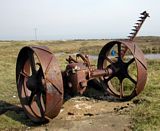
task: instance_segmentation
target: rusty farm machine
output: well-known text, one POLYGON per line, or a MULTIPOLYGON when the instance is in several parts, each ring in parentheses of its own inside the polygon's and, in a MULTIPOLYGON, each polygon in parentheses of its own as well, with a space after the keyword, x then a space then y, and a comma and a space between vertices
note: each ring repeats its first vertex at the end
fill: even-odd
POLYGON ((98 57, 97 67, 92 66, 87 55, 77 54, 74 59, 71 55, 66 59, 68 63, 65 70, 61 71, 56 58, 48 48, 44 46, 29 46, 23 47, 20 51, 17 59, 16 70, 16 79, 18 94, 23 108, 25 112, 30 119, 35 122, 43 122, 47 120, 52 119, 58 115, 62 106, 64 98, 64 93, 67 92, 72 95, 79 94, 83 94, 87 88, 89 81, 93 80, 97 81, 94 83, 99 83, 100 87, 103 88, 104 95, 109 95, 118 100, 123 101, 131 100, 131 99, 139 94, 144 88, 146 82, 147 76, 147 65, 144 56, 142 52, 134 41, 134 37, 135 38, 142 25, 145 20, 149 15, 146 11, 141 13, 140 18, 132 30, 128 39, 111 41, 105 45, 101 50, 98 57), (125 81, 128 81, 129 84, 125 85, 125 81))

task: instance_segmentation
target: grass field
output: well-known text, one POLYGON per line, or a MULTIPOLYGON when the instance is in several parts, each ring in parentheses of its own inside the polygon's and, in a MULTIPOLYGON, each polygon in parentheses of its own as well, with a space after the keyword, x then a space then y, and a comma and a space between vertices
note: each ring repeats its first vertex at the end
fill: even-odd
MULTIPOLYGON (((65 52, 66 53, 74 53, 79 52, 87 54, 92 54, 97 55, 102 47, 102 46, 106 44, 109 40, 74 40, 76 41, 70 40, 72 41, 36 41, 38 42, 32 41, 0 41, 0 130, 5 128, 10 129, 16 129, 14 130, 20 129, 25 130, 28 126, 35 125, 28 119, 26 117, 23 113, 19 112, 22 109, 17 106, 20 105, 17 93, 15 78, 16 59, 18 55, 19 50, 24 46, 29 45, 45 45, 49 47, 53 53, 65 52), (13 108, 13 110, 10 109, 13 108)), ((133 130, 156 130, 160 129, 160 71, 160 60, 148 60, 148 77, 147 84, 144 91, 137 97, 132 100, 136 105, 129 113, 133 119, 133 130)), ((145 53, 160 53, 160 37, 141 37, 136 39, 136 41, 141 48, 145 53)), ((69 55, 63 54, 65 55, 57 56, 62 70, 65 66, 65 58, 69 55)))
POLYGON ((134 123, 134 129, 137 130, 148 130, 148 131, 152 130, 156 130, 158 131, 160 128, 160 114, 159 116, 160 110, 160 62, 159 60, 151 61, 148 61, 148 78, 146 86, 143 92, 137 97, 132 100, 135 101, 137 103, 135 108, 131 111, 131 115, 133 119, 134 123))

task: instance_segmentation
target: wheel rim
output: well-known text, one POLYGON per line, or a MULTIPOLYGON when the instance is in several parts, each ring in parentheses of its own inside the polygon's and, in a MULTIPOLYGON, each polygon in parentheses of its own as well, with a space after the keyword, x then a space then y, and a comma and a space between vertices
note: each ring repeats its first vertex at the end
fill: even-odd
POLYGON ((144 88, 146 82, 147 76, 147 67, 146 62, 144 58, 144 56, 140 49, 133 43, 129 42, 113 41, 105 45, 102 49, 99 55, 98 62, 98 69, 111 69, 113 73, 109 76, 105 76, 100 78, 100 81, 105 84, 103 84, 103 88, 112 95, 119 99, 120 100, 129 100, 131 99, 140 93, 144 88), (123 54, 123 50, 126 46, 128 49, 124 56, 123 54))
POLYGON ((63 102, 63 85, 61 73, 56 60, 52 53, 50 52, 48 48, 44 47, 34 46, 36 47, 26 47, 22 48, 18 56, 16 70, 16 79, 18 92, 20 100, 20 101, 25 112, 34 122, 43 122, 47 120, 51 119, 58 115, 60 109, 63 102))

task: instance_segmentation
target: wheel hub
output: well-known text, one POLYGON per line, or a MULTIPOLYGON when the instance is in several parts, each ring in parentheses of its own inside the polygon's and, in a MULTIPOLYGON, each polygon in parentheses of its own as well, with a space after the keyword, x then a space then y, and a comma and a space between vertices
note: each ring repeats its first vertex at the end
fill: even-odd
POLYGON ((116 75, 120 81, 124 81, 122 80, 125 79, 128 75, 128 67, 127 63, 125 63, 120 59, 118 57, 118 61, 115 63, 115 67, 116 67, 118 71, 117 70, 116 75))
POLYGON ((27 87, 30 91, 35 91, 33 92, 37 91, 38 84, 37 77, 36 75, 31 75, 28 79, 26 83, 27 87))

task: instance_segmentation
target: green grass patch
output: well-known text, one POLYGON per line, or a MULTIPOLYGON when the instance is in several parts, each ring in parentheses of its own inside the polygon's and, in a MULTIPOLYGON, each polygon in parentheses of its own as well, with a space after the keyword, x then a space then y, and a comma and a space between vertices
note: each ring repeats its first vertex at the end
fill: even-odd
POLYGON ((131 115, 133 119, 134 128, 133 129, 137 131, 138 130, 142 131, 145 130, 145 131, 156 130, 158 131, 160 128, 160 90, 160 61, 158 60, 154 60, 156 61, 150 60, 152 61, 148 61, 148 78, 146 86, 143 92, 137 97, 133 99, 133 103, 135 101, 139 101, 137 102, 136 103, 136 107, 131 111, 131 115))

